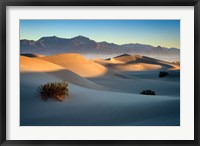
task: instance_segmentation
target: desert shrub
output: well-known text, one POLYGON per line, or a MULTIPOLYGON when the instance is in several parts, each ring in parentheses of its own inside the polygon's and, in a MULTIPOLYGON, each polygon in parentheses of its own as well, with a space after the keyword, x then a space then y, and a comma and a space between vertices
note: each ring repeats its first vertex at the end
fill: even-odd
POLYGON ((51 83, 42 84, 39 88, 38 86, 37 92, 38 90, 39 95, 42 99, 46 101, 47 99, 51 99, 55 100, 60 101, 64 100, 66 94, 67 96, 68 94, 68 83, 66 82, 49 82, 51 83))
POLYGON ((151 90, 145 90, 143 91, 139 94, 148 95, 155 95, 155 92, 151 90))
POLYGON ((169 73, 164 71, 160 71, 159 73, 159 77, 164 77, 168 75, 169 75, 169 73))

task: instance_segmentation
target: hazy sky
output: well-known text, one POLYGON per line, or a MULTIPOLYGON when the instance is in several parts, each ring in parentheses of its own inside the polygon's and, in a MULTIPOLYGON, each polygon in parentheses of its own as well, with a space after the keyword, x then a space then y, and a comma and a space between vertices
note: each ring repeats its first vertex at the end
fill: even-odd
POLYGON ((71 38, 80 35, 88 37, 98 42, 105 41, 118 44, 135 43, 147 44, 155 46, 172 47, 180 48, 180 20, 20 20, 20 39, 24 39, 37 40, 44 36, 55 36, 65 38, 71 38))

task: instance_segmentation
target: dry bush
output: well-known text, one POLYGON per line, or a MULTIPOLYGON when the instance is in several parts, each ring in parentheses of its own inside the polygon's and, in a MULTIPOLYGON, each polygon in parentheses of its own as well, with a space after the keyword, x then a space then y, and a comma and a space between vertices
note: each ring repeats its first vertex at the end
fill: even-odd
POLYGON ((159 77, 161 77, 161 78, 166 76, 170 74, 169 73, 164 71, 160 71, 159 73, 159 77))
POLYGON ((52 82, 44 84, 39 87, 38 88, 37 90, 41 98, 46 101, 48 99, 53 99, 59 101, 63 101, 65 97, 65 95, 68 95, 68 83, 66 82, 52 82))
POLYGON ((155 92, 151 90, 145 90, 143 91, 139 94, 148 95, 155 95, 155 92))

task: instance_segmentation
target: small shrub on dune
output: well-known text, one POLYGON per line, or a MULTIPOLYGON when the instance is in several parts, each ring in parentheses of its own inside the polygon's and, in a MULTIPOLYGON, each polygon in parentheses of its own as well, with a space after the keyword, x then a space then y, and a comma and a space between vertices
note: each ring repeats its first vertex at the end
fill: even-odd
POLYGON ((151 90, 145 90, 143 91, 139 94, 148 95, 155 95, 155 92, 151 90))
POLYGON ((58 101, 63 101, 66 95, 68 95, 68 83, 66 82, 52 82, 44 84, 39 87, 38 88, 37 90, 41 98, 45 101, 48 99, 52 99, 58 101))

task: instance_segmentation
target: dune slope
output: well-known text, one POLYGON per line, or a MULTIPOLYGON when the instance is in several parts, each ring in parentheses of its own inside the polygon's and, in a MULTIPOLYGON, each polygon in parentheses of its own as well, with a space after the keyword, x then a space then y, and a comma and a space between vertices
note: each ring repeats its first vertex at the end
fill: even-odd
POLYGON ((102 65, 118 71, 142 71, 159 70, 178 70, 180 69, 180 65, 164 61, 148 57, 139 55, 136 55, 124 54, 122 55, 107 59, 107 60, 98 59, 94 59, 93 61, 102 65))
POLYGON ((147 96, 135 94, 101 91, 84 88, 73 84, 69 84, 69 96, 62 102, 48 101, 44 102, 38 97, 35 89, 41 84, 45 81, 60 81, 55 76, 51 76, 45 73, 38 73, 32 74, 22 74, 21 76, 20 91, 21 89, 20 102, 20 125, 23 126, 134 126, 140 125, 145 126, 151 126, 155 125, 157 126, 161 125, 166 126, 176 126, 180 124, 179 113, 180 115, 180 104, 179 97, 161 96, 147 96))
POLYGON ((83 77, 94 77, 101 76, 107 73, 108 72, 107 68, 101 65, 88 60, 82 56, 78 54, 59 54, 57 55, 48 56, 44 57, 40 57, 39 59, 54 63, 74 72, 77 74, 78 74, 83 77))
POLYGON ((68 70, 58 65, 42 60, 35 58, 31 58, 23 56, 20 56, 20 70, 21 74, 31 74, 33 75, 38 73, 39 76, 42 73, 46 73, 50 75, 54 76, 59 79, 65 81, 70 82, 77 85, 85 87, 94 89, 98 89, 103 88, 98 85, 68 70))

